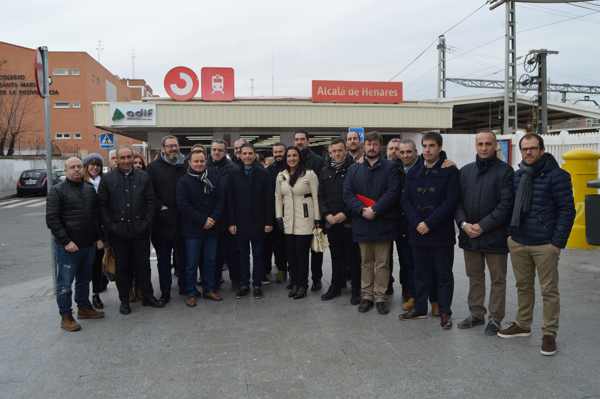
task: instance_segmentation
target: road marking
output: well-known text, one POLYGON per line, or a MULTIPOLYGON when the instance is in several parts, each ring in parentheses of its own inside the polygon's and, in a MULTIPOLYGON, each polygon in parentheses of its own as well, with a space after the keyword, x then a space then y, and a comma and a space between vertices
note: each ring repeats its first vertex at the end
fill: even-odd
POLYGON ((0 202, 0 206, 2 206, 17 202, 22 201, 21 199, 15 199, 11 200, 0 202))
POLYGON ((26 205, 39 201, 39 199, 33 199, 35 200, 31 200, 20 202, 19 202, 5 206, 0 206, 0 209, 7 209, 14 208, 19 206, 26 205))
POLYGON ((47 200, 40 200, 39 202, 24 206, 28 208, 38 207, 42 205, 45 205, 46 201, 47 200))

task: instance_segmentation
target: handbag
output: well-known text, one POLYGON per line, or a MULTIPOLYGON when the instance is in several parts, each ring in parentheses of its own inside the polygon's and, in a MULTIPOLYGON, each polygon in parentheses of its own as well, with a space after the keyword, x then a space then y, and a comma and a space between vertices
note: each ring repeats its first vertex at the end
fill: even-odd
POLYGON ((329 241, 322 228, 313 228, 313 236, 311 244, 311 248, 313 252, 322 253, 329 247, 329 241))
POLYGON ((112 248, 105 248, 103 257, 102 262, 102 270, 104 274, 105 274, 109 281, 115 281, 116 275, 116 260, 112 248))

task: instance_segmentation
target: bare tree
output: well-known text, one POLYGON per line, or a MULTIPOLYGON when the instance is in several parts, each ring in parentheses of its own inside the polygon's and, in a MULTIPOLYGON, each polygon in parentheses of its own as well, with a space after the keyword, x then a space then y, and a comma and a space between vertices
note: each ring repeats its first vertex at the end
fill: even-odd
MULTIPOLYGON (((31 102, 30 96, 23 94, 16 88, 15 93, 6 93, 0 95, 0 156, 9 156, 13 155, 18 136, 22 133, 28 130, 27 117, 31 102)), ((2 71, 2 67, 6 62, 6 60, 0 60, 0 71, 2 71)))

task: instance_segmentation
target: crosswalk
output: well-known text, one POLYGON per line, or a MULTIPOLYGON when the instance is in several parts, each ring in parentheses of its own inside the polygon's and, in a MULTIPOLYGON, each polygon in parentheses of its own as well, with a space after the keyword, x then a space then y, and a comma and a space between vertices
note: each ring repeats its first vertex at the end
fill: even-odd
POLYGON ((16 208, 36 208, 40 207, 45 206, 46 200, 45 198, 37 198, 33 199, 27 198, 20 198, 18 199, 0 200, 0 211, 4 210, 8 210, 16 208))

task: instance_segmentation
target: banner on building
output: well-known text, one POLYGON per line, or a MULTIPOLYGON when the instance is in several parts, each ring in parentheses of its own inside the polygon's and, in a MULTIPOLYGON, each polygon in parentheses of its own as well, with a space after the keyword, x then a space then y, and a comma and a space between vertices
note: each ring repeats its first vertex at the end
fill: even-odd
POLYGON ((112 126, 156 126, 156 104, 144 103, 116 102, 111 104, 110 109, 112 126))
POLYGON ((356 81, 338 81, 312 80, 312 102, 319 102, 346 103, 368 103, 391 104, 403 102, 403 82, 378 82, 356 81))

